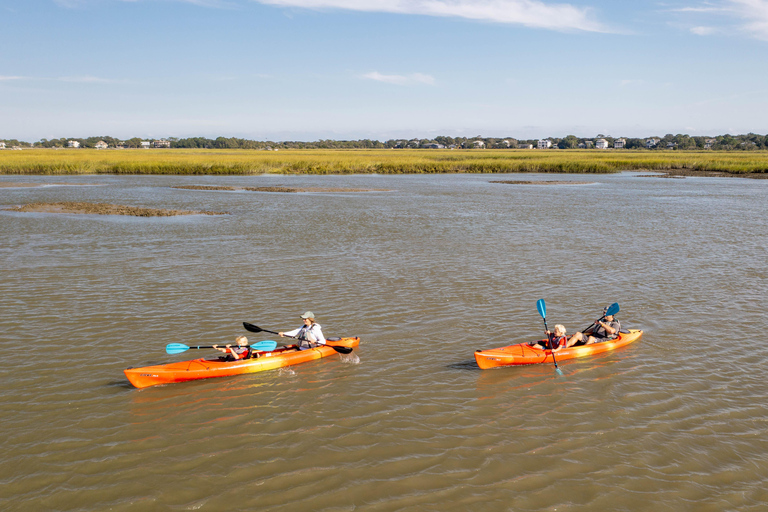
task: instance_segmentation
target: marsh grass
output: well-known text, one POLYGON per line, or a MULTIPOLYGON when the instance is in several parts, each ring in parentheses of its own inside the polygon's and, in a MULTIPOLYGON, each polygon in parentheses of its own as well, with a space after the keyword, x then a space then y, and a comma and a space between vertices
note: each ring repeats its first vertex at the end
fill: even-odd
POLYGON ((159 149, 143 150, 34 149, 21 151, 0 151, 0 174, 28 174, 51 175, 82 174, 163 174, 188 175, 319 174, 361 174, 370 173, 393 174, 428 173, 509 173, 526 172, 549 173, 611 173, 626 170, 671 171, 716 171, 740 174, 768 172, 768 152, 688 152, 568 150, 285 150, 277 152, 249 150, 159 149))

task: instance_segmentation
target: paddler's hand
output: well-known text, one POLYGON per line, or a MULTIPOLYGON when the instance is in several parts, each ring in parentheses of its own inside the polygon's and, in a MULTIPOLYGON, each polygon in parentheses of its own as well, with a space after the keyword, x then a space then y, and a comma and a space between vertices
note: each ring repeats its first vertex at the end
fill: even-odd
POLYGON ((281 337, 285 337, 284 334, 284 332, 280 332, 277 334, 281 337))

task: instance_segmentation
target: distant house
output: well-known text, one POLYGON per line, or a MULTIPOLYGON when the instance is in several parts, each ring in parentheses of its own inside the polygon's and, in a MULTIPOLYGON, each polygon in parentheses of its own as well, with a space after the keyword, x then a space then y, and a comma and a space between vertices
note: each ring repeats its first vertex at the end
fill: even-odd
POLYGON ((483 149, 485 146, 485 142, 478 140, 472 141, 473 148, 483 149))
POLYGON ((80 143, 77 141, 73 140, 69 140, 67 144, 67 147, 72 148, 78 148, 80 147, 80 143))
POLYGON ((144 149, 148 149, 151 147, 151 143, 148 141, 141 141, 140 144, 141 148, 144 149))
POLYGON ((595 143, 596 148, 599 149, 607 149, 609 148, 609 144, 607 140, 600 138, 602 139, 598 139, 595 143))
POLYGON ((583 149, 593 148, 595 143, 591 140, 584 140, 584 141, 578 144, 578 148, 583 149))
POLYGON ((656 138, 648 138, 650 139, 646 139, 645 143, 646 149, 650 149, 656 146, 660 141, 660 139, 656 138))
POLYGON ((443 144, 435 143, 427 143, 422 146, 423 148, 434 149, 445 149, 445 147, 443 144))
POLYGON ((626 140, 623 138, 619 138, 614 141, 614 148, 617 149, 621 149, 625 148, 626 144, 626 140))
POLYGON ((533 149, 533 145, 528 143, 519 143, 518 145, 518 149, 533 149))
POLYGON ((154 140, 153 144, 155 148, 169 148, 172 146, 171 145, 170 141, 163 139, 159 139, 161 140, 154 140))
POLYGON ((512 143, 510 140, 504 139, 506 140, 502 140, 499 144, 504 146, 508 148, 511 147, 512 143))
POLYGON ((678 145, 676 142, 668 142, 666 146, 667 149, 676 149, 678 145))
POLYGON ((714 145, 717 143, 717 139, 711 138, 707 138, 709 139, 705 139, 704 149, 711 149, 713 145, 714 145))
POLYGON ((552 142, 548 139, 542 139, 538 141, 537 145, 537 149, 547 149, 551 147, 552 146, 552 142))
POLYGON ((5 149, 6 147, 6 143, 4 142, 0 142, 0 149, 5 149))
POLYGON ((101 140, 95 144, 95 148, 98 149, 106 149, 108 148, 108 144, 102 140, 101 140))

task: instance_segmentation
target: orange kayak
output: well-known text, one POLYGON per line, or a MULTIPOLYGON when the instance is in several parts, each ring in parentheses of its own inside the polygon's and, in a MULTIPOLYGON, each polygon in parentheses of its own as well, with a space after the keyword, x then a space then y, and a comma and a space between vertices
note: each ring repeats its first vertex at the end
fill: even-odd
POLYGON ((131 384, 138 388, 143 388, 155 385, 174 383, 210 378, 230 376, 252 373, 289 366, 330 356, 337 353, 332 347, 354 347, 359 345, 359 337, 327 339, 327 345, 300 351, 296 349, 294 345, 279 348, 270 352, 258 352, 258 357, 245 360, 229 360, 225 357, 213 359, 197 359, 166 364, 136 368, 129 368, 123 371, 131 384))
MULTIPOLYGON (((489 369, 498 367, 545 363, 553 363, 552 351, 530 347, 527 343, 522 343, 499 348, 484 350, 477 350, 474 355, 478 366, 482 369, 489 369)), ((565 360, 589 356, 616 349, 632 343, 642 336, 643 330, 631 330, 627 333, 621 332, 618 338, 609 341, 588 345, 576 346, 559 350, 555 355, 558 362, 565 360)))

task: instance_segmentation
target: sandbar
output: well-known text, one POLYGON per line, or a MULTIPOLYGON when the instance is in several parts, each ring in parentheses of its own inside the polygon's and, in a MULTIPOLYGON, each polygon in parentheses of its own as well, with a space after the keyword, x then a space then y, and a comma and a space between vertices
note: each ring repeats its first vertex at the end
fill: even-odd
POLYGON ((144 217, 161 217, 185 215, 227 215, 227 212, 199 211, 192 211, 149 208, 100 203, 72 202, 54 202, 52 203, 30 203, 17 207, 5 208, 8 210, 20 212, 60 213, 77 214, 122 215, 144 217))

